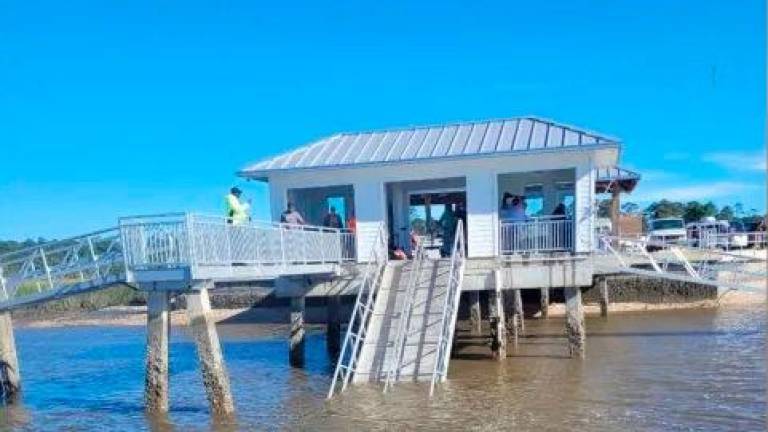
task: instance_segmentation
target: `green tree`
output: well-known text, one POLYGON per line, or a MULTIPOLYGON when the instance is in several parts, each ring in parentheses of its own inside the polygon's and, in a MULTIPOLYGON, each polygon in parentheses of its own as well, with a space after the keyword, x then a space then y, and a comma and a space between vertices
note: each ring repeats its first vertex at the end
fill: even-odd
POLYGON ((653 203, 648 206, 644 212, 648 214, 653 218, 660 219, 658 218, 678 217, 682 217, 685 211, 685 206, 683 203, 670 201, 665 199, 653 203))
POLYGON ((716 219, 721 220, 733 221, 735 218, 735 213, 732 207, 728 205, 724 205, 716 215, 716 219))
POLYGON ((718 211, 716 206, 711 201, 704 204, 697 201, 690 201, 684 205, 683 217, 686 222, 694 222, 706 217, 715 216, 718 211))

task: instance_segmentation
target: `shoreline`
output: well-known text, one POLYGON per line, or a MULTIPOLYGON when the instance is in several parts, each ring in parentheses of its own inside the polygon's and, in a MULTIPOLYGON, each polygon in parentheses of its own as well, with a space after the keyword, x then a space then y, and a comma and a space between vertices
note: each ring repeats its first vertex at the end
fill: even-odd
MULTIPOLYGON (((33 317, 23 317, 14 319, 16 325, 21 328, 52 328, 90 326, 106 326, 129 327, 146 325, 146 306, 111 306, 95 310, 59 313, 55 316, 33 317)), ((646 303, 634 302, 609 304, 609 314, 616 314, 679 310, 726 308, 766 305, 766 296, 762 293, 755 293, 731 291, 725 294, 718 300, 705 300, 681 303, 646 303)), ((211 309, 212 319, 217 323, 231 321, 240 324, 257 324, 276 325, 281 323, 269 322, 262 322, 252 319, 248 319, 248 315, 256 315, 260 313, 269 313, 267 308, 247 308, 211 309)), ((184 310, 171 311, 171 325, 184 328, 189 323, 184 310)), ((550 304, 549 317, 563 317, 565 313, 564 303, 550 304)), ((599 315, 600 309, 598 304, 586 303, 584 307, 585 315, 599 315)))

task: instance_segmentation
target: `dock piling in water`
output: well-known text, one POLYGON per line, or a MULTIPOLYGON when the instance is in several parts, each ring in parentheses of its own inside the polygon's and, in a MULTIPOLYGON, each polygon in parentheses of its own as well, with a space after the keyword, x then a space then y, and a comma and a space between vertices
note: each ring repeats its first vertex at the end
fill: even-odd
POLYGON ((541 318, 545 319, 548 318, 549 298, 549 288, 545 287, 540 289, 541 296, 540 297, 540 302, 541 318))
POLYGON ((202 285, 192 292, 186 295, 188 321, 190 329, 196 344, 205 389, 211 411, 216 416, 227 416, 234 413, 234 405, 229 378, 226 368, 214 320, 210 316, 211 308, 207 285, 202 285))
POLYGON ((579 287, 568 287, 564 289, 566 308, 566 330, 569 346, 569 352, 572 357, 577 356, 583 358, 585 357, 585 330, 584 313, 582 301, 581 291, 579 287))
POLYGON ((168 398, 168 353, 170 292, 163 290, 153 290, 148 292, 147 301, 147 342, 145 388, 145 410, 150 413, 166 413, 169 407, 168 398))
POLYGON ((12 321, 10 312, 2 312, 0 316, 0 396, 4 403, 12 403, 17 400, 21 390, 20 376, 12 321))
POLYGON ((304 364, 304 334, 305 336, 304 325, 305 299, 303 296, 291 297, 290 310, 290 323, 291 321, 289 348, 289 362, 292 367, 302 367, 304 364))
POLYGON ((598 282, 600 293, 599 300, 601 315, 603 317, 607 317, 608 315, 609 296, 608 289, 608 282, 607 278, 603 277, 598 280, 598 282))
POLYGON ((504 308, 504 301, 503 297, 501 271, 494 271, 495 282, 495 286, 494 290, 489 291, 489 311, 491 338, 491 349, 493 357, 500 361, 504 360, 506 356, 507 337, 504 308))
POLYGON ((480 297, 480 292, 475 290, 469 292, 469 297, 470 319, 471 333, 474 335, 478 335, 482 334, 482 329, 480 297))

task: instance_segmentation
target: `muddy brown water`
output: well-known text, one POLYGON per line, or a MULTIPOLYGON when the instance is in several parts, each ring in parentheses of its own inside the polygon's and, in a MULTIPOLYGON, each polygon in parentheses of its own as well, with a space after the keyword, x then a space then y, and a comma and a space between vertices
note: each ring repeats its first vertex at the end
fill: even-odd
POLYGON ((719 310, 703 309, 617 314, 605 319, 588 315, 587 359, 568 359, 562 319, 527 320, 527 335, 503 363, 490 360, 486 339, 462 336, 447 380, 430 400, 427 385, 401 384, 385 395, 376 386, 355 386, 329 402, 325 398, 332 371, 322 330, 310 330, 307 342, 307 362, 303 370, 287 367, 287 328, 281 325, 243 324, 219 326, 238 412, 235 420, 222 422, 210 420, 193 346, 183 329, 174 329, 171 346, 171 412, 167 418, 146 419, 142 407, 144 331, 141 327, 18 328, 17 338, 24 389, 22 403, 0 409, 0 425, 13 430, 511 430, 557 431, 561 430, 648 431, 687 430, 744 431, 765 430, 766 393, 765 344, 766 318, 763 306, 731 307, 719 310))

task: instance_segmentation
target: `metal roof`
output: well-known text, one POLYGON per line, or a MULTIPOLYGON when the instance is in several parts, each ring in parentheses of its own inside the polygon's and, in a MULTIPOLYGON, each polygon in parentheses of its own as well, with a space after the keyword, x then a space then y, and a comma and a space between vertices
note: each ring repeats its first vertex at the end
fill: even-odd
POLYGON ((632 192, 641 178, 640 174, 620 167, 616 166, 612 167, 597 168, 597 177, 595 185, 597 193, 609 193, 615 190, 615 188, 622 192, 632 192))
POLYGON ((554 151, 602 145, 619 145, 620 140, 609 136, 535 117, 519 117, 515 118, 365 132, 336 134, 319 140, 292 151, 278 155, 245 167, 238 174, 247 177, 263 177, 274 171, 284 170, 336 167, 426 160, 496 154, 507 154, 538 151, 554 151))

